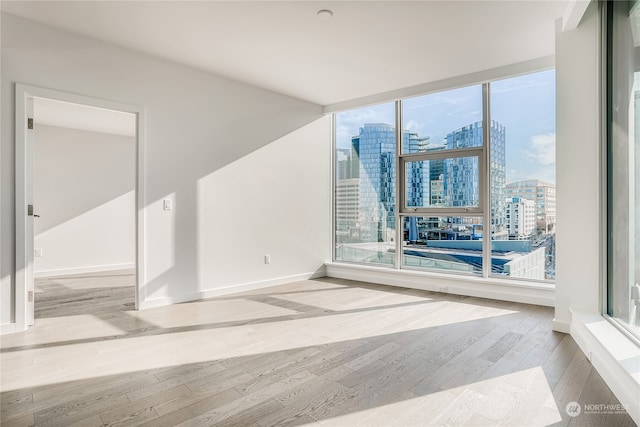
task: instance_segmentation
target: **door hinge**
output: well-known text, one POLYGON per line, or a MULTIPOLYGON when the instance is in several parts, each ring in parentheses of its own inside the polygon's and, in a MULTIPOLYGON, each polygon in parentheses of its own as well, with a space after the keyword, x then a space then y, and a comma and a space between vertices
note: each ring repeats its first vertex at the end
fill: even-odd
POLYGON ((34 123, 33 118, 28 118, 27 121, 27 127, 29 130, 33 130, 34 128, 34 123))
POLYGON ((33 291, 29 291, 28 294, 28 302, 34 302, 34 293, 33 291))

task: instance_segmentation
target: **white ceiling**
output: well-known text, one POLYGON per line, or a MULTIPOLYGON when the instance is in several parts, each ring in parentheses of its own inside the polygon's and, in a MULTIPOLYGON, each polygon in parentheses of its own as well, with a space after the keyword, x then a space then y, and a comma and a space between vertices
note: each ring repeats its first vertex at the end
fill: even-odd
POLYGON ((95 1, 1 1, 1 10, 29 19, 119 45, 322 105, 331 104, 547 56, 554 53, 555 20, 562 17, 567 2, 559 0, 541 0, 449 1, 95 1), (331 20, 320 20, 316 14, 319 9, 330 9, 335 13, 331 20))

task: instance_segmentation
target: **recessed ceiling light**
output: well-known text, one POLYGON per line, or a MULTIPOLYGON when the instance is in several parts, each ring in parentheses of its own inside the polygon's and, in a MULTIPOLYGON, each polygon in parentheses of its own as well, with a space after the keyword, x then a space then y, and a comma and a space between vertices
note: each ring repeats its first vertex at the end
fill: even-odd
POLYGON ((322 9, 317 12, 317 16, 322 20, 328 20, 332 18, 333 14, 333 13, 331 10, 327 9, 322 9))

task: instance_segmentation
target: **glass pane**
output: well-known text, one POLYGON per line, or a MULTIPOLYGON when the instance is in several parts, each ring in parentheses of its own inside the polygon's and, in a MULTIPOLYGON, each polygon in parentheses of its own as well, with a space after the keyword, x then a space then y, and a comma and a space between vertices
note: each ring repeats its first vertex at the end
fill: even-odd
POLYGON ((396 145, 395 136, 395 103, 388 103, 371 107, 348 111, 336 114, 336 144, 335 163, 336 167, 335 222, 336 260, 368 263, 393 265, 395 257, 395 174, 396 145))
POLYGON ((467 157, 451 158, 423 161, 406 162, 405 169, 405 194, 407 207, 418 207, 422 208, 439 207, 479 207, 479 160, 477 156, 467 157))
POLYGON ((477 85, 411 98, 403 101, 403 154, 425 152, 447 148, 451 149, 482 146, 482 85, 477 85))
POLYGON ((482 243, 481 239, 483 234, 482 217, 404 217, 403 222, 403 266, 417 269, 444 270, 449 272, 482 274, 482 243))
POLYGON ((634 7, 630 8, 631 2, 612 2, 612 28, 609 33, 612 50, 609 58, 611 74, 609 77, 612 93, 608 94, 608 100, 615 100, 615 105, 609 104, 609 160, 608 183, 609 199, 608 214, 609 218, 608 267, 608 314, 640 339, 640 76, 640 55, 637 49, 640 45, 640 5, 636 2, 634 7))
MULTIPOLYGON (((491 115, 492 119, 491 138, 491 219, 492 254, 504 252, 506 245, 517 245, 525 266, 509 273, 511 277, 541 280, 553 280, 555 276, 556 191, 555 186, 555 70, 550 70, 498 81, 491 83, 491 115), (503 243, 512 241, 520 243, 503 243)), ((505 274, 493 270, 494 274, 505 274)))

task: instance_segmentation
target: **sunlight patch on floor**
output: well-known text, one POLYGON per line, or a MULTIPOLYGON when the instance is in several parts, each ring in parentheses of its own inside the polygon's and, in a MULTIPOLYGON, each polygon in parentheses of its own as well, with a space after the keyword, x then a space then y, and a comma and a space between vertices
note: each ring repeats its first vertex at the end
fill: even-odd
POLYGON ((8 334, 2 336, 2 348, 21 347, 35 345, 49 344, 71 340, 77 340, 90 339, 102 337, 126 335, 126 331, 112 324, 93 315, 86 314, 79 315, 42 318, 36 319, 36 326, 30 327, 27 331, 17 334, 8 334))
MULTIPOLYGON (((465 315, 463 323, 456 311, 456 303, 442 301, 431 304, 375 310, 374 318, 370 310, 359 312, 235 326, 197 329, 138 337, 111 339, 74 344, 74 339, 123 334, 123 331, 91 316, 43 319, 52 322, 71 322, 69 328, 59 323, 55 337, 63 344, 57 347, 38 348, 3 352, 0 360, 13 366, 12 372, 2 372, 2 391, 146 370, 281 351, 352 340, 361 340, 387 334, 403 333, 459 323, 466 328, 474 320, 507 315, 514 311, 480 306, 465 315), (438 305, 442 313, 438 316, 429 316, 438 305), (85 332, 74 333, 71 328, 75 324, 85 332), (38 361, 37 366, 31 366, 30 360, 38 361), (422 321, 415 321, 416 314, 422 321), (420 310, 426 310, 422 318, 420 310), (409 317, 415 318, 412 322, 408 322, 409 317)), ((184 325, 185 319, 159 311, 166 316, 165 326, 184 325)), ((48 342, 44 328, 33 328, 33 334, 48 342)), ((209 312, 220 301, 211 301, 209 305, 203 302, 199 307, 209 312)), ((187 320, 197 320, 197 310, 193 310, 193 304, 189 304, 195 317, 187 320)), ((273 307, 273 315, 283 308, 273 307)), ((161 321, 161 317, 155 317, 149 321, 161 321)), ((9 346, 3 339, 3 349, 9 346)))
POLYGON ((546 426, 563 421, 541 366, 516 372, 421 396, 409 397, 393 403, 320 421, 320 425, 333 427, 352 426, 383 426, 474 425, 513 425, 546 426))
POLYGON ((242 299, 235 300, 215 300, 191 302, 186 304, 176 304, 171 306, 155 308, 139 311, 131 311, 126 313, 130 316, 163 328, 176 328, 201 325, 209 325, 219 323, 225 323, 292 315, 297 314, 297 311, 259 302, 242 299))

